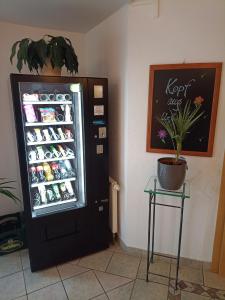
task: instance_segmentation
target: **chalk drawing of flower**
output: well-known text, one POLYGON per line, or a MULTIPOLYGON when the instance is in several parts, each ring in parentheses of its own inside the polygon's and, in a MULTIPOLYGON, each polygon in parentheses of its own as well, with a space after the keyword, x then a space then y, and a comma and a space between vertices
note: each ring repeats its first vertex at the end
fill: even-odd
POLYGON ((201 105, 203 105, 201 104, 205 101, 204 100, 201 96, 199 96, 195 98, 194 103, 196 106, 201 105))
POLYGON ((164 144, 165 142, 165 138, 167 137, 167 133, 166 130, 162 129, 161 128, 158 132, 158 135, 157 135, 161 140, 164 144))

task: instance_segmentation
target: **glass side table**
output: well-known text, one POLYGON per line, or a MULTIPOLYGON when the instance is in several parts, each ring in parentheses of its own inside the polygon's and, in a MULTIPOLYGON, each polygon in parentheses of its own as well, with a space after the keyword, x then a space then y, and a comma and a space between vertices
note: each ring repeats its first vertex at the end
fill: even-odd
POLYGON ((190 198, 190 184, 186 181, 179 190, 174 191, 170 190, 166 190, 161 187, 158 180, 157 176, 151 176, 145 188, 144 192, 149 194, 149 206, 148 229, 148 234, 147 257, 147 270, 146 281, 148 281, 149 270, 150 262, 153 263, 154 261, 154 255, 161 256, 169 258, 176 259, 177 263, 176 266, 175 289, 177 289, 178 278, 178 274, 180 262, 180 256, 181 246, 182 234, 183 220, 184 202, 186 198, 190 198), (155 216, 156 206, 164 206, 179 209, 181 210, 180 218, 179 239, 177 256, 176 258, 165 255, 158 254, 154 253, 154 248, 155 226, 155 216), (180 198, 181 202, 180 205, 171 205, 156 201, 156 195, 165 195, 171 197, 175 197, 180 198), (151 240, 151 218, 152 220, 152 243, 151 240), (151 258, 150 255, 150 242, 151 244, 151 258))

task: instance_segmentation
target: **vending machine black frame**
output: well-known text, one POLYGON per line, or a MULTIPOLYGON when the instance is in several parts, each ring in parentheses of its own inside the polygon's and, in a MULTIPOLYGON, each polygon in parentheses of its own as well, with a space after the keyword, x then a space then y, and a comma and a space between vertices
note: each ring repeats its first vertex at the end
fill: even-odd
POLYGON ((107 248, 109 244, 110 234, 108 224, 109 216, 108 153, 108 135, 103 139, 99 139, 98 133, 101 126, 105 127, 108 134, 108 82, 106 78, 67 77, 11 74, 10 74, 15 120, 21 179, 23 197, 25 221, 30 260, 31 270, 34 271, 48 267, 91 253, 107 248), (86 192, 86 206, 79 209, 70 209, 32 218, 31 211, 28 175, 27 170, 26 149, 25 140, 23 134, 22 114, 20 104, 19 84, 22 82, 65 83, 80 83, 82 88, 84 131, 85 160, 86 192), (104 93, 102 98, 94 99, 94 85, 102 85, 104 93), (104 115, 99 116, 94 114, 94 105, 104 105, 104 115), (103 147, 103 153, 97 155, 96 148, 100 143, 103 147))

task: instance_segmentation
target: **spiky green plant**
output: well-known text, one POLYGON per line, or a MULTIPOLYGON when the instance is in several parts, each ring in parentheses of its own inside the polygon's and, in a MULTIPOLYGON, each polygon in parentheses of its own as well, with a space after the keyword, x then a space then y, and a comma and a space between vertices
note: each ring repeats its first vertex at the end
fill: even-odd
POLYGON ((77 56, 70 40, 70 39, 59 36, 55 37, 50 35, 45 35, 42 39, 35 41, 29 38, 25 38, 21 40, 14 43, 12 47, 10 59, 11 63, 13 63, 13 59, 17 52, 17 68, 20 73, 24 64, 27 65, 31 73, 34 69, 38 74, 39 68, 40 70, 50 61, 52 68, 61 68, 65 65, 68 72, 73 73, 78 73, 78 61, 77 56))
POLYGON ((173 144, 175 150, 176 152, 175 159, 176 163, 179 159, 182 148, 183 142, 187 134, 189 129, 197 122, 204 113, 204 111, 200 111, 202 104, 202 102, 205 100, 201 97, 197 97, 194 101, 194 108, 192 108, 192 104, 191 101, 187 101, 183 109, 178 105, 177 108, 177 112, 171 114, 170 118, 165 120, 162 116, 159 118, 157 118, 161 125, 165 128, 169 135, 173 144))
POLYGON ((14 201, 14 202, 18 204, 20 201, 20 199, 11 191, 14 190, 16 189, 10 185, 12 184, 10 183, 14 183, 16 181, 8 181, 8 180, 4 178, 0 178, 0 194, 1 194, 9 198, 14 201))

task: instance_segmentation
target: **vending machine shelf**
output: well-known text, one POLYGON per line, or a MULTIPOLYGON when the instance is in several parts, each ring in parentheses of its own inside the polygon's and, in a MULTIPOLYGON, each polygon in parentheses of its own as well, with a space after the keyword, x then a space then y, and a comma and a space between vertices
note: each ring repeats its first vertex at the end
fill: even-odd
POLYGON ((28 142, 27 145, 30 146, 38 145, 51 144, 67 143, 74 142, 74 139, 66 139, 62 140, 52 140, 48 141, 32 142, 28 142))
POLYGON ((50 162, 64 160, 70 160, 75 159, 75 156, 69 156, 67 157, 52 158, 46 159, 41 160, 29 161, 29 164, 37 164, 45 162, 50 162))
POLYGON ((31 187, 34 188, 40 186, 44 186, 54 184, 56 184, 69 181, 74 181, 77 179, 74 177, 70 177, 72 178, 68 178, 57 180, 49 181, 37 183, 31 184, 31 187))
POLYGON ((26 122, 25 125, 26 127, 39 126, 50 126, 65 125, 72 125, 73 123, 73 121, 64 122, 64 121, 62 122, 38 122, 30 123, 26 122))
POLYGON ((64 105, 68 104, 72 104, 72 101, 23 101, 23 104, 29 104, 36 105, 41 104, 41 105, 45 104, 50 105, 54 104, 56 105, 61 104, 59 105, 66 104, 64 105))
POLYGON ((34 206, 33 209, 36 210, 48 207, 60 205, 67 203, 74 202, 78 201, 77 200, 77 198, 74 198, 72 199, 59 201, 50 203, 44 204, 38 206, 34 206))

